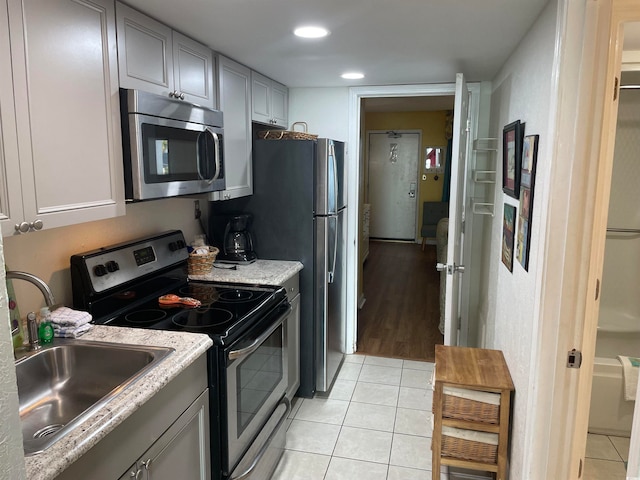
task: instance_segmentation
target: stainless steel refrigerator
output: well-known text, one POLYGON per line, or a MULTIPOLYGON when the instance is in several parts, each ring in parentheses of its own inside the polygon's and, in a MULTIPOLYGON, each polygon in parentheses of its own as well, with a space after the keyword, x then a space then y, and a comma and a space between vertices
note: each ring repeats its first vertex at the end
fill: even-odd
POLYGON ((259 259, 298 260, 305 266, 300 273, 301 307, 300 338, 300 381, 299 396, 310 397, 317 391, 328 391, 344 359, 346 336, 346 297, 345 266, 346 236, 346 191, 344 143, 327 139, 311 140, 255 140, 253 150, 254 195, 212 206, 218 214, 223 209, 253 213, 252 231, 255 250, 259 259))

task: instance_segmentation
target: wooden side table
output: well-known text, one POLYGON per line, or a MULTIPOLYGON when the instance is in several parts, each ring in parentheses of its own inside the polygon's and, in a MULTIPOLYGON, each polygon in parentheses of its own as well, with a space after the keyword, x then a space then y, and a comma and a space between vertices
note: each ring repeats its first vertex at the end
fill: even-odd
POLYGON ((515 390, 502 351, 462 347, 453 347, 436 345, 434 398, 433 402, 434 426, 432 442, 432 480, 440 480, 440 465, 446 465, 491 472, 495 473, 497 480, 506 480, 507 454, 511 392, 515 390), (490 460, 473 458, 473 454, 468 455, 464 452, 452 454, 443 450, 443 439, 442 432, 443 426, 456 428, 466 432, 484 432, 497 435, 497 447, 495 457, 490 460), (495 409, 495 418, 491 419, 469 416, 468 412, 458 416, 456 411, 444 409, 444 392, 445 386, 479 392, 487 392, 499 395, 499 406, 495 409))

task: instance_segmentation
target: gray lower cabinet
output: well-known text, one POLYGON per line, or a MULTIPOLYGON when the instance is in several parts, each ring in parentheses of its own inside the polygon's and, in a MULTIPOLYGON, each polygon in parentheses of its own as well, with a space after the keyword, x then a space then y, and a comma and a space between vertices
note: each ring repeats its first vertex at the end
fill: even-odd
POLYGON ((188 367, 81 457, 69 466, 56 480, 76 480, 81 478, 102 479, 173 480, 178 479, 211 480, 210 460, 209 393, 206 374, 206 355, 203 355, 188 367))
POLYGON ((146 480, 173 480, 181 478, 197 480, 211 479, 208 459, 209 453, 208 433, 209 429, 208 402, 209 404, 208 390, 204 391, 200 396, 178 419, 119 480, 133 479, 146 480))
POLYGON ((286 395, 289 400, 292 400, 300 384, 300 304, 299 281, 299 274, 296 274, 285 282, 283 284, 292 307, 292 312, 287 321, 287 344, 288 366, 288 383, 286 395))

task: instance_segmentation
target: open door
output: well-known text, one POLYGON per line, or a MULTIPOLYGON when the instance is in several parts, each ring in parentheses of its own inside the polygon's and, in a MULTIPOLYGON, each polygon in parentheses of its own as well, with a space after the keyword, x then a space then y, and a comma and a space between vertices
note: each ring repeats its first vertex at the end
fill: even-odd
POLYGON ((461 277, 465 269, 462 264, 463 232, 463 226, 465 211, 465 175, 468 133, 469 93, 463 74, 457 73, 456 78, 452 151, 451 160, 451 177, 449 207, 449 226, 446 265, 441 264, 437 265, 438 270, 446 270, 445 319, 444 345, 456 345, 458 338, 461 277))

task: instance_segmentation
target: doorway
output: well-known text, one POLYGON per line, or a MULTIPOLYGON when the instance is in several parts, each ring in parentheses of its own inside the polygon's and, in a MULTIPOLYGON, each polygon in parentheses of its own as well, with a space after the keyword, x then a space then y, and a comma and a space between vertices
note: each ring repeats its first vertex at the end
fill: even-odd
MULTIPOLYGON (((366 141, 362 134, 368 130, 416 129, 405 125, 367 127, 365 120, 369 101, 380 103, 378 116, 389 117, 389 112, 398 109, 398 104, 409 105, 408 111, 417 111, 425 109, 410 107, 421 102, 448 102, 440 110, 444 111, 452 109, 456 91, 456 83, 446 84, 354 87, 349 90, 349 128, 348 145, 350 145, 350 156, 355 160, 349 163, 349 204, 359 206, 349 210, 349 225, 354 226, 348 232, 347 257, 349 261, 347 267, 347 318, 351 319, 347 324, 346 338, 347 336, 346 353, 353 353, 357 352, 358 320, 359 308, 368 300, 362 296, 363 276, 363 268, 366 262, 367 242, 362 239, 363 225, 366 221, 366 166, 365 157, 366 141), (387 103, 392 105, 391 111, 387 103)), ((481 83, 467 84, 471 93, 470 112, 470 138, 477 138, 479 130, 481 83)), ((467 309, 468 298, 473 295, 465 281, 471 280, 471 276, 463 277, 462 294, 462 309, 467 309)), ((472 235, 465 235, 465 258, 472 258, 471 251, 473 240, 472 235)), ((443 176, 427 175, 426 182, 441 185, 443 176)), ((422 183, 418 189, 421 193, 428 190, 422 183)), ((418 203, 419 209, 425 199, 421 196, 418 203)), ((423 131, 423 143, 427 141, 423 131)), ((435 141, 432 145, 443 144, 435 141)), ((471 178, 469 171, 466 178, 471 178)), ((440 195, 435 200, 440 201, 440 195)))
POLYGON ((440 275, 436 270, 436 245, 429 245, 422 251, 419 220, 422 216, 422 205, 424 200, 441 201, 445 176, 440 172, 422 173, 422 153, 425 145, 446 145, 447 114, 453 107, 453 95, 441 97, 367 98, 362 101, 363 122, 361 132, 363 142, 361 182, 361 197, 370 212, 368 254, 361 264, 362 272, 360 288, 363 300, 357 313, 358 353, 415 360, 434 361, 435 344, 442 343, 442 335, 438 329, 439 319, 439 289, 440 275))
POLYGON ((626 23, 624 27, 623 62, 620 80, 614 150, 602 276, 602 286, 598 317, 585 464, 585 478, 606 478, 611 480, 633 478, 626 471, 626 464, 629 460, 630 439, 635 402, 627 399, 635 396, 633 391, 625 393, 625 373, 620 358, 640 358, 640 302, 637 295, 638 273, 634 266, 640 258, 640 212, 637 207, 640 196, 637 190, 637 179, 640 174, 640 165, 637 160, 640 153, 640 72, 640 64, 624 64, 624 52, 637 53, 640 46, 640 23, 626 23))

